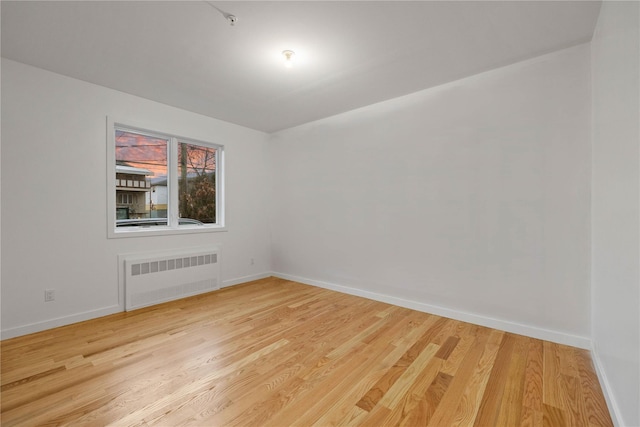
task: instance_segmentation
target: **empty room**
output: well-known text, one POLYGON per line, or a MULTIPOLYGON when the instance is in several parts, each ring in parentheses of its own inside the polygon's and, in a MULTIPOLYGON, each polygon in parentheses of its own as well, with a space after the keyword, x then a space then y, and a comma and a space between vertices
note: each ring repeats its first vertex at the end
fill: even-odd
POLYGON ((0 1, 1 58, 0 235, 1 422, 3 426, 551 426, 640 426, 640 1, 4 1, 0 1))

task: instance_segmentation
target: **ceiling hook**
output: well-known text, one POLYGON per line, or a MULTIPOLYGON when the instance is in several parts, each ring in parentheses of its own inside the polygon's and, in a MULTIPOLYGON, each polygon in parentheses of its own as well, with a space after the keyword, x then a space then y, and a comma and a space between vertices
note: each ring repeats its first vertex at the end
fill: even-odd
POLYGON ((230 26, 235 26, 236 22, 237 23, 238 19, 235 15, 228 13, 219 8, 211 2, 205 0, 204 2, 216 10, 223 15, 224 18, 229 22, 230 26))

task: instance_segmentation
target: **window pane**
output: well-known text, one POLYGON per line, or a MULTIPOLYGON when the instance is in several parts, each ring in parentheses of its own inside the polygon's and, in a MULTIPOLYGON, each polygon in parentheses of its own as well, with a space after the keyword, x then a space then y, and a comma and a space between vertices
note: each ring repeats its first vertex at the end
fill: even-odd
POLYGON ((192 219, 205 223, 216 223, 216 149, 206 146, 180 142, 178 149, 179 216, 182 224, 188 224, 192 219))
POLYGON ((125 226, 166 225, 168 197, 167 186, 167 140, 142 134, 116 129, 116 222, 119 227, 125 226), (148 218, 157 218, 160 220, 152 223, 148 218), (138 219, 148 219, 145 221, 134 221, 138 219))

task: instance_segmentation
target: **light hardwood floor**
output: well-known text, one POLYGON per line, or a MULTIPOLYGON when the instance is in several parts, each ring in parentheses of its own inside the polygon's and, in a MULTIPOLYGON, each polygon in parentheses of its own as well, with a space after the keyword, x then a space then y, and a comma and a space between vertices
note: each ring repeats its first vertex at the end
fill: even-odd
POLYGON ((2 425, 153 426, 319 426, 342 425, 385 426, 612 426, 589 352, 279 279, 269 278, 174 302, 2 341, 2 425))

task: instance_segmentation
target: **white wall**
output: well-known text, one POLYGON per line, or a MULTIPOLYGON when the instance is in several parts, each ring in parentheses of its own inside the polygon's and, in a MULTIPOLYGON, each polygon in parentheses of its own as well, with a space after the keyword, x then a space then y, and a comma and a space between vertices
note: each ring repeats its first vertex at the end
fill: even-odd
POLYGON ((592 263, 592 335, 595 359, 601 375, 601 381, 608 394, 610 407, 619 425, 640 426, 640 202, 640 4, 636 2, 616 2, 604 1, 592 45, 593 81, 592 263))
POLYGON ((2 230, 2 339, 120 310, 116 258, 119 253, 214 243, 222 245, 225 286, 266 275, 271 268, 282 276, 582 347, 593 339, 595 361, 617 424, 639 426, 640 362, 640 204, 639 3, 604 2, 593 42, 424 91, 267 136, 251 130, 2 59, 2 156, 1 160, 2 230), (227 233, 107 240, 106 236, 106 115, 152 123, 177 134, 225 144, 227 164, 227 233), (56 288, 57 301, 44 304, 43 289, 56 288), (590 154, 591 83, 593 87, 593 142, 590 154), (273 203, 267 210, 270 180, 273 203))
POLYGON ((3 59, 2 64, 2 192, 2 334, 3 338, 119 311, 117 254, 122 253, 216 244, 222 247, 222 284, 228 285, 267 274, 270 268, 266 181, 266 135, 262 133, 3 59), (106 170, 106 119, 107 115, 157 125, 157 129, 170 131, 183 136, 224 144, 226 161, 226 206, 227 232, 192 235, 107 239, 106 170), (56 302, 44 303, 44 288, 56 289, 56 302))
POLYGON ((483 324, 584 347, 589 347, 590 214, 590 45, 582 45, 569 49, 274 134, 270 139, 274 201, 272 207, 272 266, 277 275, 389 301, 483 324))

